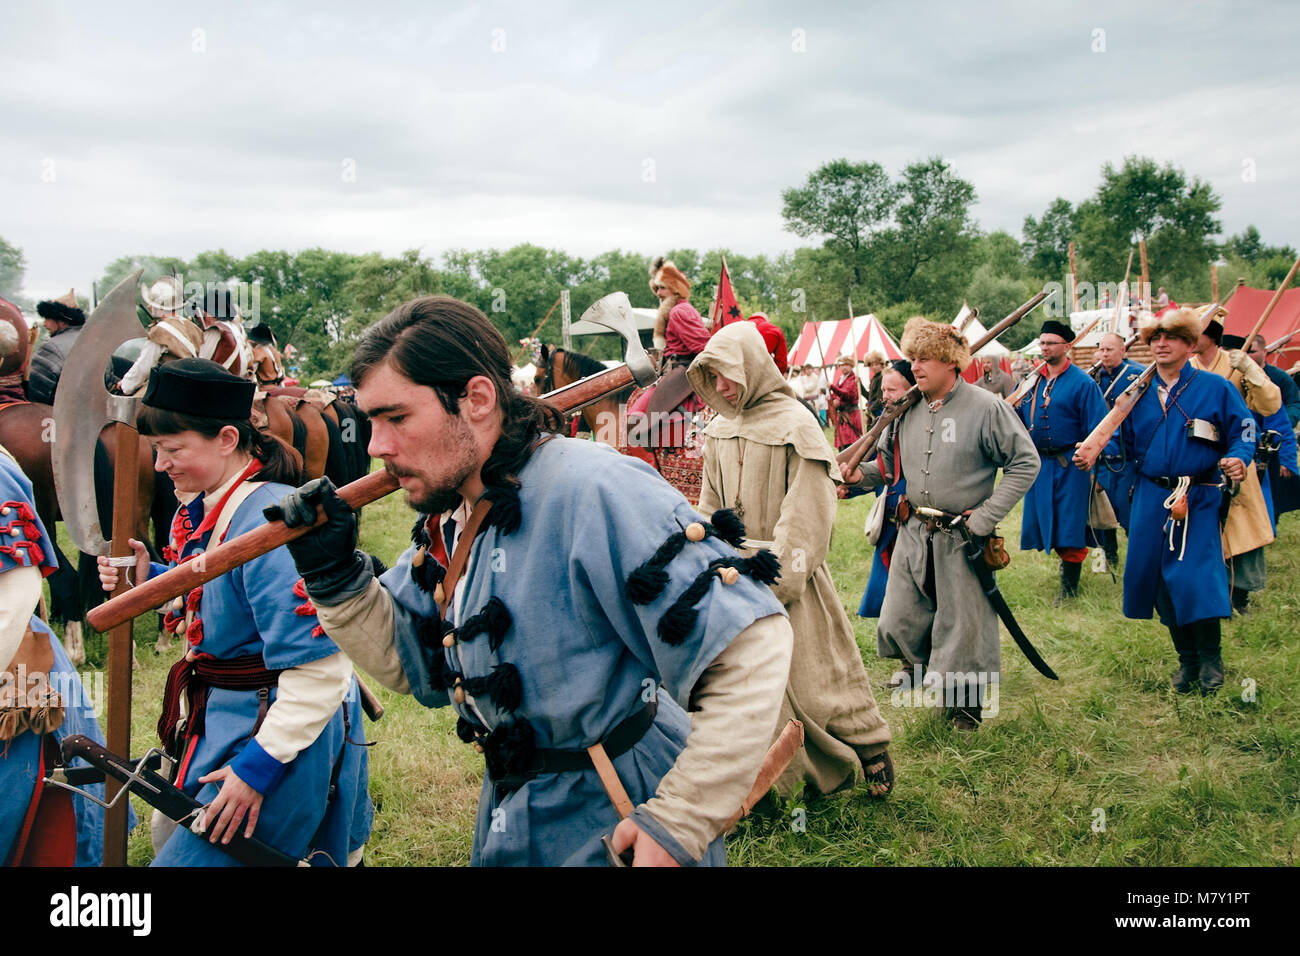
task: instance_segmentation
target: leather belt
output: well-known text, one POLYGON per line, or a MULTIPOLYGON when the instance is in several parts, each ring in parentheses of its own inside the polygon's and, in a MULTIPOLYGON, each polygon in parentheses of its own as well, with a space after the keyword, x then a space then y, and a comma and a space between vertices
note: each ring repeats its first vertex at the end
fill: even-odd
POLYGON ((1040 456, 1050 458, 1058 457, 1067 453, 1073 454, 1076 449, 1075 445, 1040 447, 1037 449, 1040 456))
MULTIPOLYGON (((1211 471, 1198 476, 1184 476, 1189 478, 1192 485, 1197 486, 1222 487, 1222 482, 1217 477, 1216 472, 1211 471)), ((1176 487, 1183 476, 1166 477, 1162 476, 1157 477, 1143 476, 1161 488, 1170 490, 1176 487)))
MULTIPOLYGON (((596 768, 587 750, 536 748, 525 772, 518 774, 506 774, 500 779, 493 778, 494 784, 506 790, 517 790, 530 780, 542 774, 573 772, 590 770, 596 768)), ((657 710, 657 699, 651 701, 618 724, 601 742, 608 757, 613 759, 632 749, 653 724, 657 710)))

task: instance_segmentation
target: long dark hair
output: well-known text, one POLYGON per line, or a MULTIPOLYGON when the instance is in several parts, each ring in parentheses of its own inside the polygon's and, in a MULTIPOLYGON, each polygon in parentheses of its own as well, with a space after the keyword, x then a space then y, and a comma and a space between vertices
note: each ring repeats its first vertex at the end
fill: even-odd
POLYGON ((366 332, 357 349, 350 372, 351 380, 359 387, 372 369, 386 362, 415 384, 432 387, 447 414, 456 416, 469 379, 481 375, 492 381, 502 415, 501 435, 480 472, 484 486, 518 487, 517 474, 529 457, 531 443, 543 432, 560 430, 563 418, 551 405, 517 393, 511 379, 512 367, 505 339, 482 312, 471 305, 448 296, 437 295, 418 298, 400 306, 366 332))
POLYGON ((297 486, 303 483, 303 460, 297 451, 275 436, 256 429, 249 420, 235 421, 197 416, 141 404, 135 425, 140 435, 148 436, 166 436, 192 430, 209 439, 215 438, 225 426, 235 427, 239 435, 238 450, 247 452, 264 465, 253 478, 259 481, 271 481, 297 486))

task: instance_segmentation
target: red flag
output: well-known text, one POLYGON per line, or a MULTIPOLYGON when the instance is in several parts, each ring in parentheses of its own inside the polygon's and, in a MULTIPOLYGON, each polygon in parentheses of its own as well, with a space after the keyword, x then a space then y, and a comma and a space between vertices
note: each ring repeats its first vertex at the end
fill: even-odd
POLYGON ((723 326, 742 319, 743 317, 737 303, 728 273, 724 257, 722 261, 721 275, 718 286, 716 310, 713 317, 714 331, 723 326))

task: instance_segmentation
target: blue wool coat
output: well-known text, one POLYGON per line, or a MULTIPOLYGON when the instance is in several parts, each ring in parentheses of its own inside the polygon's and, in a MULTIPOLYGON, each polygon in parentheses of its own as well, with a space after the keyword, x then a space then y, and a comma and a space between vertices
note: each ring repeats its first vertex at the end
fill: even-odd
MULTIPOLYGON (((345 865, 348 853, 366 843, 373 818, 368 791, 368 754, 355 678, 350 693, 314 742, 284 766, 264 752, 252 736, 259 709, 257 690, 210 689, 203 734, 177 786, 203 803, 211 803, 220 788, 217 783, 199 784, 198 778, 229 764, 242 779, 265 796, 254 835, 299 860, 316 851, 309 861, 315 866, 345 865)), ((292 593, 299 576, 287 548, 281 547, 205 584, 199 614, 204 623, 202 640, 196 650, 224 659, 260 652, 268 669, 284 669, 326 658, 340 650, 327 636, 313 636, 317 618, 294 613, 302 602, 292 593)), ((177 829, 152 862, 156 866, 238 866, 237 860, 181 827, 177 829)), ((261 510, 294 489, 269 482, 249 495, 238 507, 226 533, 229 539, 265 523, 261 510)), ((202 495, 188 506, 191 527, 198 528, 203 518, 202 495)), ((181 556, 208 548, 210 532, 187 546, 181 556)), ((271 689, 270 702, 276 700, 276 688, 271 689)))
POLYGON ((1151 618, 1158 584, 1163 581, 1172 599, 1174 620, 1161 620, 1167 626, 1182 626, 1200 619, 1231 616, 1228 581, 1218 517, 1222 496, 1218 488, 1196 485, 1189 489, 1187 520, 1175 523, 1164 503, 1171 492, 1150 479, 1184 476, 1211 482, 1221 479, 1218 460, 1229 456, 1250 463, 1254 459, 1256 423, 1235 385, 1220 376, 1194 369, 1189 361, 1172 388, 1167 412, 1159 403, 1156 380, 1142 395, 1127 419, 1132 423, 1137 474, 1124 579, 1123 614, 1130 618, 1151 618), (1186 425, 1191 418, 1209 420, 1219 429, 1220 446, 1187 436, 1186 425))
MULTIPOLYGON (((1106 406, 1096 382, 1084 371, 1070 362, 1054 380, 1040 379, 1031 394, 1016 409, 1038 449, 1066 449, 1051 456, 1042 456, 1039 473, 1025 500, 1020 550, 1044 550, 1084 547, 1091 477, 1072 464, 1073 446, 1086 438, 1106 414, 1106 406)), ((1118 454, 1118 442, 1112 437, 1102 454, 1118 454)))
MULTIPOLYGON (((714 559, 737 556, 734 548, 712 537, 687 545, 667 566, 669 582, 660 598, 644 606, 631 603, 624 594, 626 579, 670 536, 700 518, 681 495, 646 464, 596 443, 557 437, 537 448, 519 474, 521 525, 508 536, 489 526, 474 541, 452 617, 459 624, 497 597, 510 613, 511 623, 496 651, 483 634, 449 648, 419 638, 418 618, 437 616, 433 598, 412 582, 410 548, 380 580, 395 600, 395 645, 414 696, 428 707, 451 704, 440 674, 444 666, 468 678, 487 677, 501 663, 513 664, 522 679, 522 699, 512 715, 485 694, 453 705, 461 719, 481 721, 488 731, 512 719, 530 724, 537 747, 581 750, 602 739, 655 695, 659 706, 652 728, 613 763, 634 806, 650 798, 684 746, 691 726, 686 711, 690 692, 707 667, 738 633, 760 618, 785 613, 769 587, 744 576, 728 587, 714 573, 686 640, 674 647, 658 635, 656 627, 670 605, 714 559)), ((605 865, 601 838, 620 822, 595 770, 542 774, 510 792, 499 791, 486 773, 480 798, 471 861, 475 865, 605 865)), ((691 857, 649 814, 639 808, 631 818, 682 863, 691 857)), ((726 862, 722 838, 713 842, 702 862, 717 865, 726 862)))
MULTIPOLYGON (((1132 449, 1132 428, 1127 418, 1116 435, 1116 451, 1112 454, 1103 454, 1095 467, 1094 472, 1098 485, 1106 492, 1122 528, 1128 532, 1132 495, 1136 473, 1132 449)), ((1108 409, 1113 407, 1116 399, 1144 370, 1144 366, 1125 358, 1113 371, 1102 368, 1099 373, 1098 384, 1108 409)))

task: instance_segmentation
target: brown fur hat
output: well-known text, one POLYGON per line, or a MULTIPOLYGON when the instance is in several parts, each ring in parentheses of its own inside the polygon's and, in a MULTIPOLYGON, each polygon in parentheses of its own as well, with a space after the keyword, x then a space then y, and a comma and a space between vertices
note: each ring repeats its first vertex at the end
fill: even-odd
POLYGON ((956 327, 948 324, 928 321, 922 316, 914 316, 907 321, 899 344, 901 352, 910 360, 935 359, 946 364, 954 364, 959 371, 964 371, 970 364, 972 360, 968 344, 956 327))
POLYGON ((670 291, 682 299, 688 299, 690 295, 690 282, 682 272, 670 261, 666 260, 662 255, 654 259, 650 267, 650 286, 653 292, 660 285, 667 287, 670 291))
MULTIPOLYGON (((1193 308, 1181 308, 1167 312, 1157 320, 1145 323, 1139 327, 1138 332, 1142 343, 1148 344, 1157 331, 1164 331, 1171 336, 1183 339, 1195 347, 1202 329, 1201 310, 1193 308)), ((1215 316, 1223 314, 1221 309, 1215 316)))

